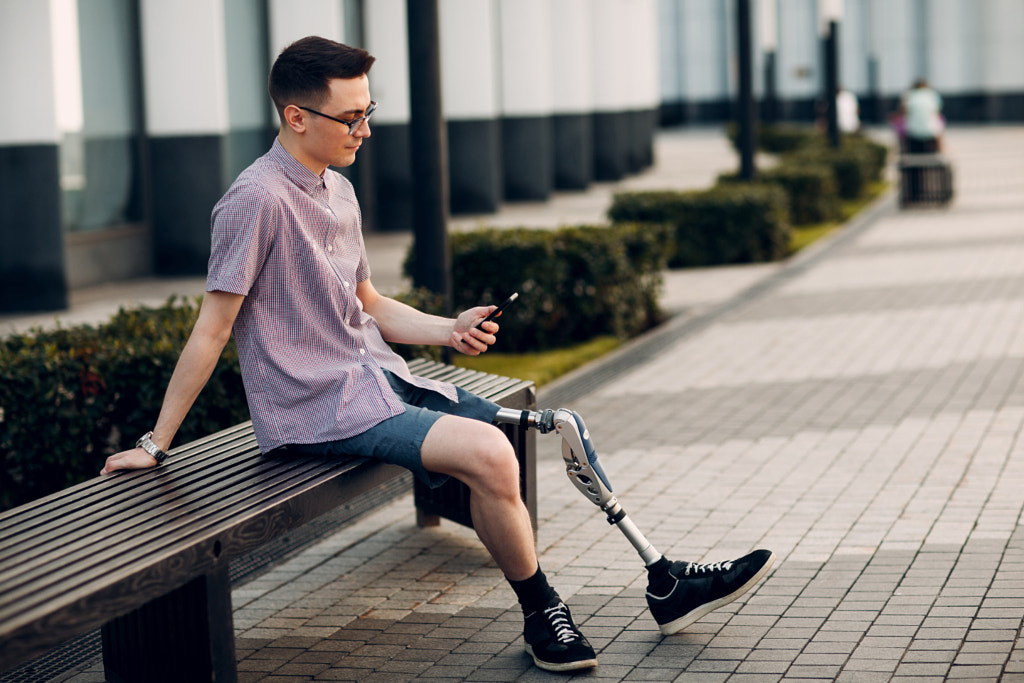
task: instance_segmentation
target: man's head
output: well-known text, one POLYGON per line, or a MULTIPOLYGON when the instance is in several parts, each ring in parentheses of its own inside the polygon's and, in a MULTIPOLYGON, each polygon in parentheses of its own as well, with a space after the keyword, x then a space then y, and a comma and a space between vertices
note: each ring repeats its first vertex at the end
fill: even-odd
POLYGON ((290 104, 315 108, 321 107, 330 95, 330 80, 335 79, 354 79, 367 75, 375 59, 367 51, 342 44, 322 37, 311 36, 296 41, 283 50, 274 63, 268 81, 269 93, 283 122, 285 108, 290 104))
POLYGON ((268 87, 281 121, 279 139, 289 153, 318 175, 328 166, 344 167, 353 163, 363 140, 370 136, 369 117, 375 107, 370 97, 367 73, 375 59, 365 51, 319 37, 309 37, 297 41, 282 51, 271 70, 268 87))

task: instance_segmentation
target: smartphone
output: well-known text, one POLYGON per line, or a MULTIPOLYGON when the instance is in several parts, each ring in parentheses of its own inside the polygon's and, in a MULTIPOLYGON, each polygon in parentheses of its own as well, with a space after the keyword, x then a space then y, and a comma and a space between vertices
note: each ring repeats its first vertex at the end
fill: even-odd
POLYGON ((504 301, 475 327, 478 329, 482 329, 482 323, 493 320, 495 318, 511 303, 518 298, 518 294, 516 291, 504 301))

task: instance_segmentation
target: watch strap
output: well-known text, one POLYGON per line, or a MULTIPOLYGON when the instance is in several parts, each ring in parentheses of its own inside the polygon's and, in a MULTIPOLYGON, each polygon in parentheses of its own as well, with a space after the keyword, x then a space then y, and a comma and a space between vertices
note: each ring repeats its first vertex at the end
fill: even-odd
POLYGON ((138 439, 136 446, 142 448, 148 453, 155 458, 158 465, 161 465, 168 456, 168 453, 160 449, 151 439, 153 431, 150 431, 138 439))

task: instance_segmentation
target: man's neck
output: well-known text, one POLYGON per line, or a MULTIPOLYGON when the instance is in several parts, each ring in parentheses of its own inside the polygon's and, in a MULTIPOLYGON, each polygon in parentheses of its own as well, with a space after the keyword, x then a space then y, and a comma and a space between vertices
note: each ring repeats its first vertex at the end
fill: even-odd
POLYGON ((279 132, 278 138, 282 146, 293 158, 315 174, 322 177, 327 167, 318 162, 310 155, 305 152, 300 139, 293 135, 288 134, 283 127, 279 132))

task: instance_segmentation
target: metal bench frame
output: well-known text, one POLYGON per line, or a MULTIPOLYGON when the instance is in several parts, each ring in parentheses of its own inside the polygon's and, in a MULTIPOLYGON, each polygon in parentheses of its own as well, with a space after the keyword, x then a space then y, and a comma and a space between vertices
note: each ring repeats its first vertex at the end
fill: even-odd
MULTIPOLYGON (((163 467, 96 478, 0 515, 0 671, 7 670, 67 640, 102 626, 105 669, 109 680, 138 681, 237 680, 228 563, 404 472, 401 468, 361 458, 338 460, 302 457, 263 457, 248 422, 174 449, 163 467)), ((415 361, 409 365, 415 374, 450 381, 509 408, 536 409, 536 391, 530 382, 461 369, 429 361, 415 361)), ((419 524, 436 524, 441 516, 470 526, 467 488, 453 480, 437 491, 418 486, 415 494, 419 524)), ((524 428, 502 424, 520 459, 521 489, 532 518, 536 520, 535 435, 524 428)))

